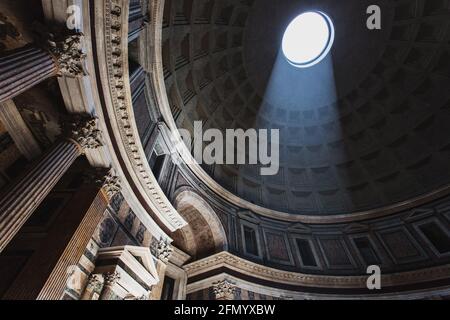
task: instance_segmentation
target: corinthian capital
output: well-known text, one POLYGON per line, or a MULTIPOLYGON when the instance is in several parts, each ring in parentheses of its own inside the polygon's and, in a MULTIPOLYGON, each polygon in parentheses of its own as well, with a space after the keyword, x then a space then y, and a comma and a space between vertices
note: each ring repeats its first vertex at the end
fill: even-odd
POLYGON ((121 191, 120 179, 115 173, 115 169, 109 169, 97 167, 95 168, 91 167, 83 172, 83 179, 85 184, 91 185, 95 185, 103 189, 110 200, 118 193, 121 191))
POLYGON ((102 275, 98 274, 91 274, 88 279, 88 286, 93 290, 97 290, 97 291, 101 290, 101 288, 104 282, 104 279, 102 275))
POLYGON ((105 286, 109 286, 110 287, 114 285, 119 281, 121 277, 119 273, 117 271, 113 272, 106 273, 102 276, 104 276, 104 282, 105 286))
POLYGON ((104 182, 103 187, 107 195, 110 200, 118 193, 121 191, 120 179, 119 177, 115 175, 115 173, 113 169, 111 169, 104 178, 104 182))
POLYGON ((34 23, 33 26, 38 38, 38 44, 46 50, 53 56, 58 67, 58 76, 77 77, 86 76, 87 72, 85 66, 86 55, 83 51, 83 34, 78 32, 72 31, 59 26, 45 26, 39 23, 34 23))
POLYGON ((50 38, 48 41, 48 49, 55 58, 58 65, 58 74, 61 76, 71 77, 72 78, 86 76, 85 63, 86 54, 82 50, 82 43, 83 35, 79 33, 57 38, 50 38))
POLYGON ((145 294, 143 294, 143 295, 139 297, 136 297, 132 300, 149 300, 150 294, 151 294, 151 290, 149 291, 145 294))
POLYGON ((233 300, 236 291, 236 287, 235 284, 226 279, 219 282, 214 283, 213 286, 213 292, 217 300, 233 300))
POLYGON ((101 132, 98 128, 97 124, 98 120, 95 118, 85 117, 79 116, 75 116, 72 121, 69 122, 68 127, 67 133, 69 137, 80 145, 82 149, 95 149, 103 146, 103 144, 101 136, 101 132))
POLYGON ((154 256, 163 262, 166 263, 168 262, 173 251, 173 249, 168 241, 164 239, 160 239, 160 240, 153 239, 152 243, 151 244, 151 251, 154 256))

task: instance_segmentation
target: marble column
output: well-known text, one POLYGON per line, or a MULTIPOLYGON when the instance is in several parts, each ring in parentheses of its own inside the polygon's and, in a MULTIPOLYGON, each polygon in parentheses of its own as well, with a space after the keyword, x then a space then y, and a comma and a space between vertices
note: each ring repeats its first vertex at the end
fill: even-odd
POLYGON ((3 102, 16 96, 50 77, 56 76, 57 72, 57 66, 54 59, 50 53, 40 48, 32 46, 27 46, 8 53, 2 57, 0 57, 0 102, 3 102))
MULTIPOLYGON (((68 280, 67 270, 72 266, 76 266, 79 262, 84 253, 87 246, 93 235, 95 230, 102 219, 107 209, 108 204, 110 200, 102 188, 99 191, 86 212, 85 210, 79 211, 78 215, 82 215, 81 221, 65 247, 62 253, 39 294, 37 300, 57 300, 62 298, 64 290, 67 288, 67 278, 68 280)), ((74 202, 73 206, 78 205, 74 202)))
POLYGON ((95 119, 79 117, 75 119, 70 125, 68 132, 69 138, 61 140, 35 163, 28 172, 23 175, 17 180, 13 184, 0 198, 0 253, 4 250, 9 243, 38 207, 65 173, 79 156, 88 148, 96 148, 102 145, 100 136, 100 132, 97 128, 95 119))
POLYGON ((85 75, 84 60, 86 55, 82 51, 82 36, 79 34, 64 36, 51 36, 43 42, 43 46, 34 45, 30 45, 11 51, 5 53, 0 59, 0 103, 13 98, 45 80, 51 77, 60 76, 76 77, 85 75))
POLYGON ((41 148, 32 133, 23 119, 16 105, 13 100, 8 100, 0 104, 0 120, 3 124, 19 150, 23 156, 24 156, 29 160, 33 160, 42 154, 41 148))
MULTIPOLYGON (((54 218, 52 223, 48 228, 45 238, 41 241, 40 248, 28 259, 26 264, 4 296, 5 299, 20 300, 57 300, 71 296, 82 296, 84 281, 84 272, 80 267, 80 261, 96 228, 103 218, 110 200, 105 189, 108 187, 99 183, 97 178, 98 174, 93 175, 94 181, 89 174, 83 185, 72 194, 71 198, 54 218)), ((107 181, 104 169, 102 181, 107 181)), ((111 170, 106 176, 112 175, 111 170)), ((87 171, 93 170, 88 167, 87 171)), ((100 293, 101 287, 96 294, 100 293)))
POLYGON ((163 239, 158 240, 153 238, 151 245, 151 250, 153 255, 158 259, 156 267, 159 279, 159 283, 153 286, 150 295, 150 300, 160 300, 161 298, 167 266, 168 263, 173 251, 173 249, 167 241, 163 239))

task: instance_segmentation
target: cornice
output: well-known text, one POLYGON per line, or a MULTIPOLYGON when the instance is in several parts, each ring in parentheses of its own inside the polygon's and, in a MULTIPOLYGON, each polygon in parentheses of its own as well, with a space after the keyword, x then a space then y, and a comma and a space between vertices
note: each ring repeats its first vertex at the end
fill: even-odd
POLYGON ((132 180, 149 206, 160 221, 172 232, 182 228, 186 223, 169 201, 158 184, 147 161, 145 153, 140 140, 132 105, 128 60, 128 21, 129 1, 119 0, 103 0, 96 3, 96 25, 98 48, 103 49, 98 51, 98 61, 105 94, 106 106, 112 129, 111 135, 117 140, 121 154, 132 180))
POLYGON ((275 297, 284 300, 409 300, 407 299, 416 300, 427 299, 434 296, 447 296, 450 290, 449 286, 444 286, 435 288, 404 291, 399 293, 397 292, 376 294, 378 293, 356 294, 342 294, 324 293, 302 292, 276 288, 264 285, 252 283, 224 272, 219 274, 188 284, 186 290, 187 294, 191 294, 203 290, 211 288, 212 284, 223 281, 228 281, 233 283, 239 289, 248 291, 271 297, 275 297))
MULTIPOLYGON (((366 283, 369 276, 333 276, 313 275, 284 271, 257 264, 241 258, 227 252, 222 252, 209 257, 189 264, 183 267, 189 278, 203 274, 209 271, 224 267, 246 275, 273 282, 305 287, 326 288, 340 288, 355 289, 366 288, 366 283)), ((448 279, 450 276, 450 265, 444 265, 442 266, 405 272, 382 275, 382 282, 384 287, 396 286, 429 282, 437 280, 448 279)))

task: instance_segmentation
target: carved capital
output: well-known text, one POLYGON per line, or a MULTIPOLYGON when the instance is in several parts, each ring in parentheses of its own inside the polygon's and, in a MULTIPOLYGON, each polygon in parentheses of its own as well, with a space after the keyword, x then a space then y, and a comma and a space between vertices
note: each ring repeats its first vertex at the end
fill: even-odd
POLYGON ((115 169, 96 168, 92 167, 83 172, 83 182, 87 185, 95 185, 103 189, 107 196, 110 201, 116 194, 118 194, 121 190, 121 186, 119 177, 115 175, 115 169))
POLYGON ((87 56, 83 51, 83 34, 72 30, 68 30, 65 26, 55 25, 44 25, 38 22, 33 23, 33 29, 37 39, 37 44, 53 56, 58 68, 58 76, 74 77, 80 77, 88 75, 85 65, 85 61, 87 56))
POLYGON ((168 241, 164 239, 160 239, 160 240, 153 239, 151 245, 151 251, 154 256, 163 262, 166 263, 168 262, 173 251, 173 249, 168 241))
POLYGON ((89 168, 83 171, 82 175, 83 183, 86 185, 94 185, 100 188, 103 186, 105 180, 105 176, 108 172, 107 169, 103 168, 93 167, 89 167, 89 168))
POLYGON ((152 290, 148 291, 145 295, 144 293, 143 295, 139 297, 136 297, 132 300, 148 300, 150 299, 151 291, 152 290))
POLYGON ((58 66, 58 75, 74 78, 88 75, 85 66, 86 55, 83 51, 83 34, 79 33, 65 35, 49 34, 46 44, 46 49, 54 56, 58 66))
POLYGON ((77 116, 68 124, 67 133, 68 137, 78 143, 82 149, 96 149, 104 145, 103 144, 101 136, 101 132, 98 128, 97 124, 98 120, 95 118, 77 116))
POLYGON ((111 169, 104 178, 103 188, 107 195, 110 200, 117 194, 121 191, 121 186, 119 177, 115 175, 115 170, 111 169))
POLYGON ((89 276, 88 283, 88 287, 92 288, 92 290, 96 291, 100 291, 103 285, 104 281, 104 279, 102 275, 100 274, 92 274, 89 276))
POLYGON ((104 282, 105 286, 109 286, 110 287, 116 284, 120 279, 121 278, 119 273, 116 271, 112 272, 109 272, 104 274, 104 282))
POLYGON ((214 283, 213 286, 213 292, 217 300, 233 300, 235 295, 236 289, 236 288, 235 284, 230 281, 226 279, 219 282, 214 283))

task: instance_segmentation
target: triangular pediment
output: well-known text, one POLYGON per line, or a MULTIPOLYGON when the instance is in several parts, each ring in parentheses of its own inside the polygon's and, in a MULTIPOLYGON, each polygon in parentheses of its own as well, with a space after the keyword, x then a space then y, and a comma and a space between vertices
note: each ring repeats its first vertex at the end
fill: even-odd
POLYGON ((302 223, 295 223, 288 227, 289 232, 290 231, 303 232, 309 233, 311 232, 311 228, 308 226, 302 223))
POLYGON ((428 208, 416 208, 418 209, 414 209, 406 213, 402 218, 404 221, 408 221, 413 220, 418 218, 422 218, 431 215, 433 215, 433 210, 428 208))
POLYGON ((238 212, 238 217, 244 220, 258 224, 262 222, 261 221, 260 217, 249 210, 244 210, 246 211, 242 211, 238 212))
POLYGON ((343 231, 346 233, 364 232, 369 230, 369 226, 367 224, 359 223, 352 223, 345 227, 343 231))

